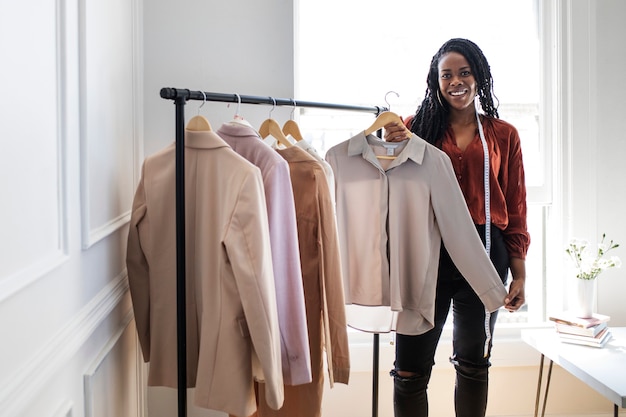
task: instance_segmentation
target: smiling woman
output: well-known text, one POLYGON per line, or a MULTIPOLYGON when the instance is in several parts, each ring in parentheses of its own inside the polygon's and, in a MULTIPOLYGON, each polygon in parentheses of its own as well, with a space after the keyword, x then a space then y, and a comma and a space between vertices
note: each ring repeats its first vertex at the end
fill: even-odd
MULTIPOLYGON (((504 308, 516 312, 525 302, 525 260, 530 241, 526 221, 526 187, 519 135, 515 127, 501 120, 494 105, 493 80, 487 59, 478 45, 468 39, 454 38, 445 42, 433 56, 428 72, 426 94, 415 115, 407 124, 415 134, 441 150, 448 156, 465 199, 461 204, 466 205, 494 266, 503 282, 507 284, 508 272, 512 275, 504 308), (478 102, 483 110, 479 114, 478 102)), ((452 306, 454 332, 452 362, 456 370, 455 401, 457 417, 483 417, 486 411, 492 338, 498 311, 490 313, 476 293, 470 279, 454 259, 454 240, 443 240, 438 269, 434 327, 422 334, 398 334, 393 372, 395 417, 428 416, 427 389, 440 336, 452 306)), ((388 141, 407 128, 402 124, 389 123, 386 127, 385 137, 388 141)))
MULTIPOLYGON (((389 105, 392 111, 406 118, 413 114, 424 93, 426 77, 432 55, 445 40, 461 35, 476 42, 489 58, 490 70, 497 82, 494 86, 494 107, 500 117, 515 126, 519 133, 526 172, 525 181, 528 193, 528 230, 533 237, 533 245, 526 262, 528 281, 526 287, 526 304, 513 314, 500 314, 499 320, 513 323, 544 321, 544 255, 543 239, 549 200, 546 196, 551 183, 550 172, 545 169, 550 153, 549 142, 540 140, 540 105, 541 43, 538 26, 539 17, 535 0, 521 0, 504 4, 495 0, 481 0, 468 9, 465 2, 454 0, 446 3, 446 10, 463 10, 463 13, 447 13, 444 20, 429 17, 442 15, 441 6, 430 2, 407 2, 391 0, 383 8, 375 2, 350 0, 331 5, 331 0, 318 2, 301 1, 299 5, 297 88, 298 96, 366 105, 389 105), (385 94, 392 89, 399 97, 385 104, 385 94), (319 31, 320 13, 324 13, 325 30, 319 31), (489 25, 475 24, 488 19, 489 25), (368 29, 363 30, 363 22, 368 22, 368 29), (336 13, 328 14, 331 9, 336 13)), ((333 113, 308 109, 300 115, 299 124, 306 139, 321 153, 371 124, 371 116, 333 113)), ((473 136, 456 137, 462 149, 473 136)), ((474 100, 471 91, 457 99, 474 100)), ((441 82, 454 82, 451 72, 449 79, 443 78, 441 82)))

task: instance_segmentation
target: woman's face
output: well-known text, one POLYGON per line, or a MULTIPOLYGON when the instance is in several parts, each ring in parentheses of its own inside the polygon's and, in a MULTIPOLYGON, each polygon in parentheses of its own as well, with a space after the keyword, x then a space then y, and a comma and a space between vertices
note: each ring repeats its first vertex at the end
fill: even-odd
POLYGON ((476 94, 476 81, 472 72, 469 64, 466 59, 462 54, 455 52, 448 52, 442 56, 438 63, 439 81, 439 86, 442 98, 446 100, 452 109, 461 110, 473 105, 476 94))

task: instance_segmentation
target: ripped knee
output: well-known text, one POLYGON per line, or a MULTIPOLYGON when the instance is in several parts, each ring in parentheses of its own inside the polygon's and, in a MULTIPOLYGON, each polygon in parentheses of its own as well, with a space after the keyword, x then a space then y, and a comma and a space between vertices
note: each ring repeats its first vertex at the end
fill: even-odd
POLYGON ((417 373, 409 371, 405 371, 394 369, 393 368, 390 372, 390 376, 391 376, 395 379, 401 381, 412 381, 418 379, 419 377, 417 373))

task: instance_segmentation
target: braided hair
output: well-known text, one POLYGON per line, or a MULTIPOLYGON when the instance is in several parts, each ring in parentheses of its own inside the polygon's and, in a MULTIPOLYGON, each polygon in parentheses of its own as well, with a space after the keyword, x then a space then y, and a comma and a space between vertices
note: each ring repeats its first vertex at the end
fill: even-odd
POLYGON ((411 124, 411 131, 433 145, 442 138, 448 126, 448 103, 441 96, 438 80, 439 76, 438 65, 442 56, 450 52, 456 52, 464 56, 469 64, 477 84, 477 93, 482 108, 486 115, 499 118, 497 106, 494 102, 497 98, 493 92, 493 80, 488 62, 482 51, 476 44, 469 40, 460 38, 453 38, 443 44, 432 59, 427 78, 427 86, 425 97, 416 112, 411 124))

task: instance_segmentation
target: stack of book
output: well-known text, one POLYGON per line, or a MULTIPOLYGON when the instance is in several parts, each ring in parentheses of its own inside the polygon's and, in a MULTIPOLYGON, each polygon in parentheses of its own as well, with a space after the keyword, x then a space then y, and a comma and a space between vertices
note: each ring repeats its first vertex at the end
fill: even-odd
POLYGON ((564 312, 549 317, 550 320, 555 322, 555 327, 559 335, 561 341, 567 343, 578 344, 601 348, 611 339, 611 333, 608 324, 610 316, 595 314, 592 317, 586 318, 577 317, 576 314, 569 312, 564 312))

